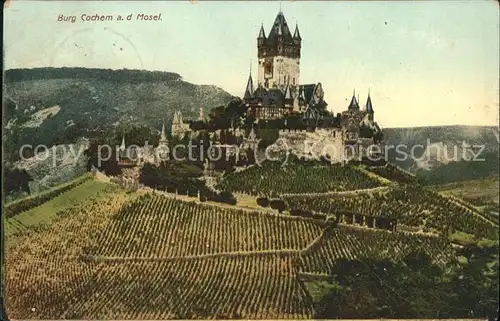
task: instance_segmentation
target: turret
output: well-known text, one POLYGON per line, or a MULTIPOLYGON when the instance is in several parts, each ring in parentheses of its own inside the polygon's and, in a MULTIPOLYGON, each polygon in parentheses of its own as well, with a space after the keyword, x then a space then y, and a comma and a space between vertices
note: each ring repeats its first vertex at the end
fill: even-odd
POLYGON ((257 40, 258 40, 258 47, 264 46, 266 38, 263 26, 262 24, 261 26, 257 40))
POLYGON ((119 149, 120 151, 124 151, 126 148, 125 142, 125 138, 123 134, 121 144, 119 149))
POLYGON ((164 120, 162 126, 160 141, 159 140, 160 144, 165 143, 167 143, 167 140, 165 131, 165 127, 164 120))
POLYGON ((298 24, 296 24, 296 26, 293 37, 294 44, 300 48, 301 44, 301 39, 302 41, 298 27, 298 24))
POLYGON ((366 111, 369 116, 369 120, 373 121, 374 117, 374 112, 371 100, 370 93, 369 91, 366 105, 366 111))
POLYGON ((250 72, 246 87, 243 99, 246 100, 253 98, 254 92, 253 80, 251 74, 250 72))
POLYGON ((355 93, 355 89, 353 92, 353 95, 350 103, 348 107, 348 110, 351 111, 355 110, 359 110, 359 106, 358 101, 356 98, 355 93))

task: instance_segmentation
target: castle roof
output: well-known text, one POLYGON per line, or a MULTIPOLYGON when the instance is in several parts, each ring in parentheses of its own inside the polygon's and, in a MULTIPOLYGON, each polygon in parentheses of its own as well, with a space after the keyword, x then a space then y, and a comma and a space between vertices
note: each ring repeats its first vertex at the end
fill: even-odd
POLYGON ((165 132, 165 126, 164 121, 163 121, 161 133, 160 142, 166 142, 167 140, 165 132))
POLYGON ((317 85, 318 84, 305 84, 299 86, 299 98, 303 103, 308 104, 314 99, 314 92, 317 85))
POLYGON ((292 95, 290 85, 289 87, 288 83, 285 89, 284 99, 293 99, 293 96, 292 95))
POLYGON ((357 100, 355 96, 355 94, 354 92, 350 103, 348 107, 348 110, 359 110, 359 105, 357 100))
POLYGON ((254 89, 253 82, 251 74, 250 74, 248 79, 244 95, 244 99, 248 99, 253 97, 254 93, 254 89))
POLYGON ((125 142, 125 138, 126 137, 122 136, 122 140, 119 150, 124 151, 126 148, 125 142))
POLYGON ((273 89, 269 89, 264 97, 263 102, 264 105, 269 105, 282 106, 285 97, 283 91, 277 88, 271 88, 273 89))
POLYGON ((257 88, 254 92, 254 97, 256 98, 260 98, 264 97, 266 93, 266 89, 260 84, 259 85, 257 88))
POLYGON ((366 106, 366 111, 369 113, 374 113, 374 112, 371 100, 370 94, 368 94, 368 96, 366 106))
POLYGON ((262 24, 259 32, 258 40, 260 37, 261 39, 264 38, 265 40, 266 36, 265 38, 265 32, 263 26, 262 24))
POLYGON ((296 24, 295 32, 294 33, 293 38, 296 39, 301 40, 301 38, 300 33, 298 28, 298 24, 296 24))
POLYGON ((304 85, 300 85, 299 88, 299 99, 301 99, 305 101, 305 102, 309 102, 311 100, 314 90, 315 84, 306 84, 304 85))
POLYGON ((269 44, 273 44, 275 43, 281 38, 284 42, 288 42, 293 43, 293 38, 285 18, 282 12, 279 12, 276 17, 272 28, 271 29, 267 38, 269 44))

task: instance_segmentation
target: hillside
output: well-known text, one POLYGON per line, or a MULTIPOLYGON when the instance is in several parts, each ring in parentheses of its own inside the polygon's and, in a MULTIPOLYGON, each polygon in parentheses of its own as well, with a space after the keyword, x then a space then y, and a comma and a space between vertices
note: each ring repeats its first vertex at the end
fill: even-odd
MULTIPOLYGON (((5 283, 7 315, 13 318, 125 319, 309 319, 321 317, 379 318, 424 317, 464 317, 469 310, 474 310, 478 316, 488 315, 495 282, 494 265, 481 266, 491 261, 498 262, 498 257, 477 253, 489 260, 471 261, 459 266, 457 260, 468 254, 450 243, 444 235, 408 231, 404 225, 435 223, 437 229, 452 214, 458 231, 476 229, 478 243, 485 235, 480 217, 446 200, 422 197, 419 209, 406 215, 407 210, 414 208, 419 196, 413 193, 410 200, 396 199, 399 195, 373 190, 357 194, 338 192, 314 200, 333 201, 327 217, 315 218, 283 214, 269 210, 250 209, 237 206, 222 206, 212 202, 201 203, 198 199, 148 190, 127 191, 113 184, 102 182, 96 176, 39 204, 26 204, 25 211, 6 218, 7 236, 5 247, 5 283), (368 213, 378 193, 394 210, 404 205, 399 230, 393 231, 346 221, 338 225, 333 218, 353 204, 362 213, 368 213), (341 300, 342 311, 324 312, 323 300, 341 300), (410 217, 420 213, 427 217, 421 222, 413 222, 410 217), (454 291, 464 286, 468 286, 466 293, 454 291), (422 298, 422 291, 430 294, 433 299, 422 298), (318 295, 317 286, 323 287, 323 295, 318 295), (451 308, 440 313, 443 304, 451 308), (416 258, 419 270, 413 270, 416 258), (349 312, 350 307, 358 307, 355 312, 349 312), (405 296, 393 296, 403 291, 405 296), (352 282, 350 289, 343 286, 352 282), (407 301, 415 303, 405 307, 407 301)), ((329 204, 303 202, 292 196, 290 206, 310 206, 326 209, 329 204)), ((375 216, 390 214, 386 208, 375 216)))
POLYGON ((94 129, 107 130, 119 124, 147 125, 157 129, 161 128, 162 118, 169 125, 174 111, 181 110, 185 119, 198 117, 200 107, 204 108, 205 114, 213 107, 224 105, 230 100, 231 95, 216 86, 192 84, 184 81, 180 75, 168 72, 157 72, 133 70, 117 70, 74 68, 37 68, 33 69, 14 69, 5 71, 4 108, 3 124, 7 130, 4 140, 6 154, 13 156, 22 144, 44 144, 50 146, 75 142, 78 137, 89 135, 94 129))
POLYGON ((402 156, 393 149, 388 152, 389 161, 416 174, 424 184, 441 184, 456 181, 498 176, 499 172, 498 154, 499 150, 498 128, 485 126, 432 126, 428 127, 398 128, 388 128, 384 129, 385 144, 394 146, 403 145, 402 150, 409 151, 414 148, 415 159, 402 160, 402 156), (470 161, 475 155, 481 151, 480 156, 486 161, 470 161), (463 142, 473 147, 463 148, 463 142))

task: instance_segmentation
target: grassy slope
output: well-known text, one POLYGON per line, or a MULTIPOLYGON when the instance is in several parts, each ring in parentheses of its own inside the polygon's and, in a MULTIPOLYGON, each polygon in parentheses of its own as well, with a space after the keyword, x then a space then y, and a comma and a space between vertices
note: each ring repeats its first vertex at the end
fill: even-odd
POLYGON ((487 178, 485 179, 480 179, 461 182, 432 186, 432 188, 442 194, 452 195, 459 198, 470 201, 480 200, 481 201, 499 204, 499 178, 487 178))
POLYGON ((53 218, 57 217, 57 212, 78 204, 83 202, 88 199, 97 197, 99 193, 101 197, 105 197, 102 194, 109 184, 94 180, 90 180, 66 192, 43 204, 28 211, 19 214, 14 217, 5 220, 5 235, 11 235, 26 228, 40 224, 50 222, 53 218))

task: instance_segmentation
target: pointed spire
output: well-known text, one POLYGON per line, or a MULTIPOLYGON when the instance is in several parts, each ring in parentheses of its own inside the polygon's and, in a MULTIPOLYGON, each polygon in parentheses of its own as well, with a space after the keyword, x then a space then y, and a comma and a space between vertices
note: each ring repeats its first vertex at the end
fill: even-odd
POLYGON ((289 84, 287 84, 285 90, 285 99, 293 99, 291 92, 291 88, 290 88, 289 84))
POLYGON ((126 149, 125 140, 124 134, 122 137, 122 141, 120 146, 120 150, 123 151, 126 149))
POLYGON ((373 114, 374 113, 372 104, 370 95, 370 91, 369 89, 368 96, 366 104, 366 112, 373 114))
POLYGON ((160 142, 166 141, 167 140, 165 132, 165 124, 164 119, 162 123, 162 128, 161 133, 160 142))
POLYGON ((279 12, 276 17, 274 21, 273 26, 270 31, 268 37, 266 38, 269 43, 273 44, 277 41, 283 40, 288 41, 292 41, 293 37, 285 18, 282 12, 279 12))
POLYGON ((172 122, 173 124, 177 124, 178 122, 177 111, 175 111, 174 114, 172 122))
POLYGON ((251 69, 250 72, 246 87, 244 95, 244 99, 248 99, 252 98, 254 94, 254 90, 253 81, 251 74, 251 69))
POLYGON ((298 40, 302 40, 301 39, 300 33, 298 28, 298 24, 296 22, 296 26, 293 38, 298 40))
POLYGON ((359 105, 357 99, 356 100, 355 90, 353 90, 353 95, 350 103, 348 107, 348 110, 359 110, 359 105))
POLYGON ((267 38, 265 36, 265 32, 263 26, 263 24, 261 24, 261 27, 259 33, 258 39, 263 39, 267 38))

